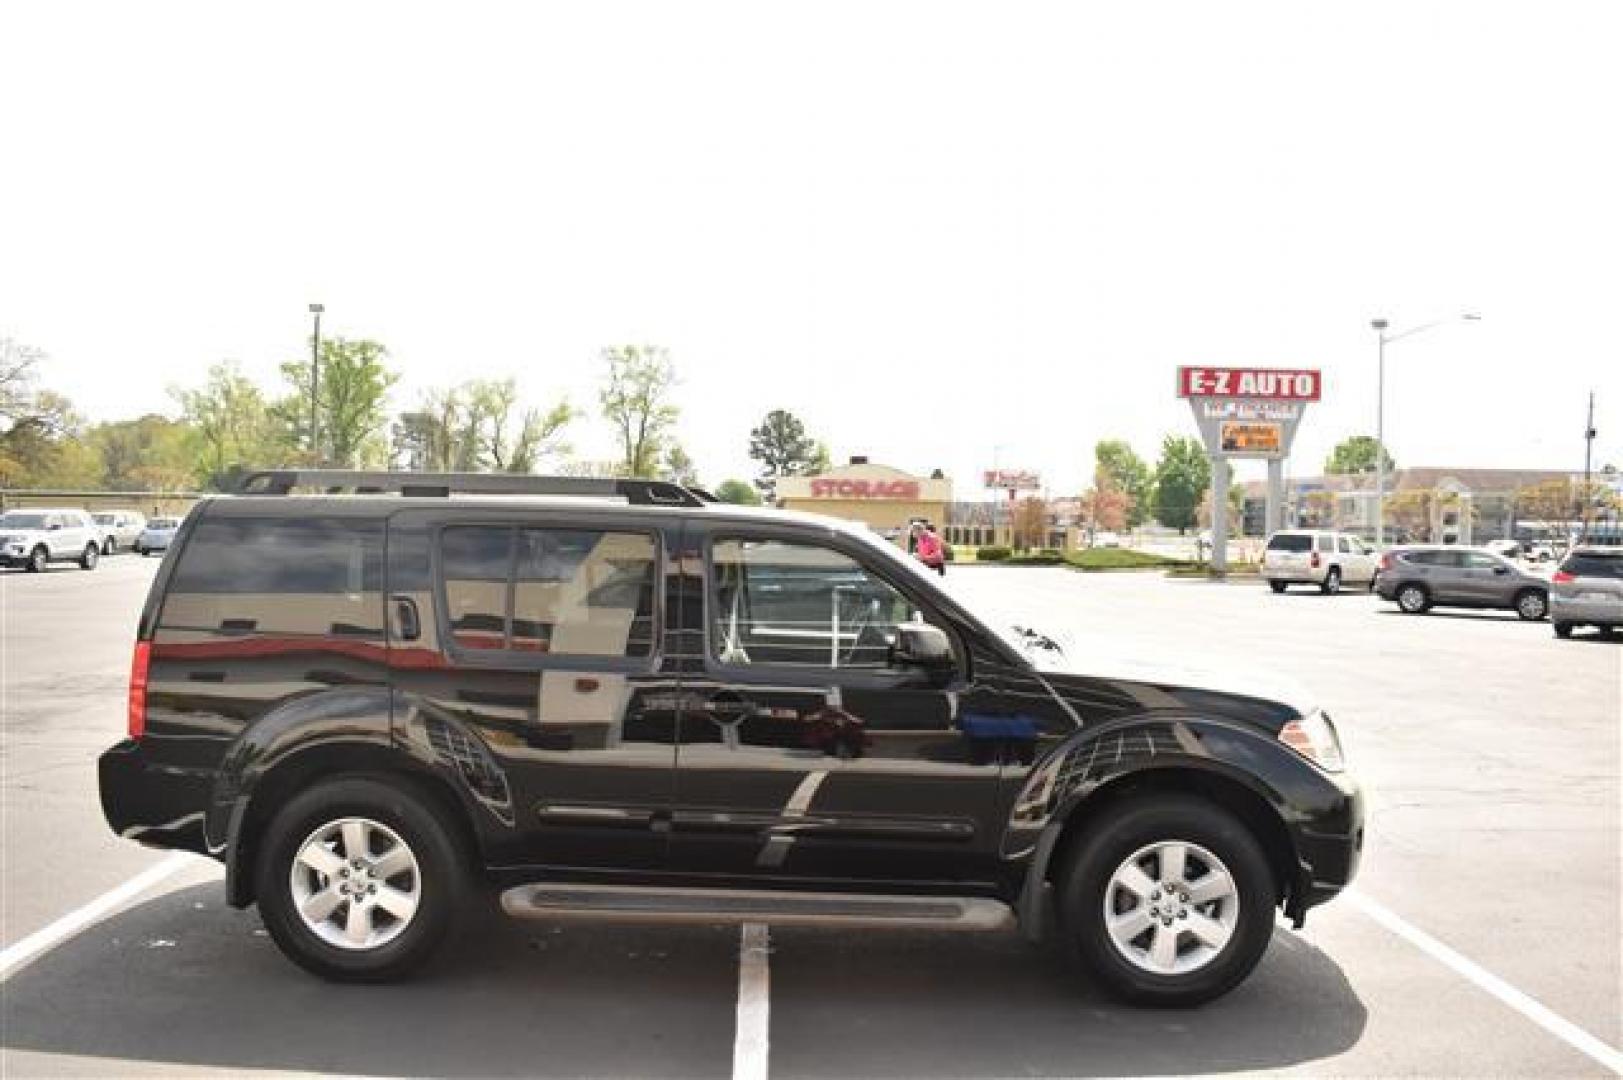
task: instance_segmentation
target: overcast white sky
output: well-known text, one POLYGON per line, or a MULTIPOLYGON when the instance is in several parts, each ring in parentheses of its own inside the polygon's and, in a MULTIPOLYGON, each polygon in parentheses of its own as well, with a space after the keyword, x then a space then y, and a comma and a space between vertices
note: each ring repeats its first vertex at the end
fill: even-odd
POLYGON ((1082 484, 1098 437, 1124 436, 1151 458, 1164 432, 1195 430, 1173 387, 1179 363, 1323 367, 1327 399, 1306 417, 1291 472, 1315 472, 1333 441, 1374 427, 1376 314, 1399 328, 1472 309, 1483 322, 1445 326, 1391 347, 1387 439, 1400 464, 1581 467, 1585 393, 1599 393, 1597 459, 1623 465, 1623 3, 1182 4, 572 4, 6 4, 0 18, 0 331, 49 351, 45 380, 98 420, 173 409, 165 389, 226 358, 270 384, 280 360, 305 354, 309 301, 326 303, 328 332, 381 339, 404 374, 398 405, 430 385, 512 373, 538 401, 564 394, 595 413, 574 432, 585 454, 609 457, 608 433, 595 415, 596 349, 612 342, 659 342, 671 348, 683 379, 681 435, 709 483, 748 473, 747 430, 771 407, 789 407, 834 449, 913 469, 946 468, 966 497, 991 461, 1042 469, 1060 492, 1082 484))

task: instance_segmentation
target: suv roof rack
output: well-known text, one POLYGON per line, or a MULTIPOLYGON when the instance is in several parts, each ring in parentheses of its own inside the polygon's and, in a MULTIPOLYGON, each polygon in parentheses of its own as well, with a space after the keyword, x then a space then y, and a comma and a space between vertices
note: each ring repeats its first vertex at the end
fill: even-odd
POLYGON ((701 492, 664 480, 546 476, 524 474, 358 470, 278 469, 254 471, 245 475, 238 486, 238 494, 283 496, 292 494, 296 488, 311 489, 324 494, 397 494, 409 497, 448 497, 453 494, 548 495, 624 499, 632 505, 699 507, 714 499, 701 492))

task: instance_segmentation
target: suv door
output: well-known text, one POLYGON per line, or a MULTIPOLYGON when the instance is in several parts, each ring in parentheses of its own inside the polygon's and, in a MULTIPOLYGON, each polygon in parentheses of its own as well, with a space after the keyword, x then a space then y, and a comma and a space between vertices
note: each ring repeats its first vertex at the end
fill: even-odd
POLYGON ((858 539, 755 526, 731 528, 717 522, 711 536, 695 535, 685 557, 685 625, 701 653, 686 675, 670 858, 672 869, 743 876, 885 880, 991 879, 1000 832, 995 815, 998 763, 995 753, 976 754, 958 722, 958 694, 967 692, 965 645, 926 604, 927 590, 858 539), (889 643, 896 626, 917 617, 948 630, 958 662, 953 670, 936 675, 890 665, 889 643))
POLYGON ((662 638, 664 553, 673 549, 662 529, 626 514, 466 509, 406 510, 390 517, 388 598, 395 734, 462 776, 471 798, 485 810, 480 818, 492 863, 649 869, 663 862, 675 750, 675 674, 666 670, 662 638))
POLYGON ((1486 606, 1511 606, 1514 596, 1521 588, 1520 574, 1505 560, 1485 552, 1466 551, 1460 553, 1464 562, 1467 591, 1472 602, 1486 606))

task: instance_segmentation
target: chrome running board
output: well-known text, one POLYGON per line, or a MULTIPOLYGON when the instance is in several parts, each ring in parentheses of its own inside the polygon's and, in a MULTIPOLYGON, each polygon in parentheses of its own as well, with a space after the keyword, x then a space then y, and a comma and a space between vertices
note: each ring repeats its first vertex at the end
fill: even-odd
POLYGON ((521 919, 699 923, 758 922, 776 925, 912 928, 995 932, 1015 925, 1013 909, 1000 901, 976 897, 887 895, 761 890, 611 886, 590 884, 538 883, 509 888, 501 895, 504 912, 521 919))

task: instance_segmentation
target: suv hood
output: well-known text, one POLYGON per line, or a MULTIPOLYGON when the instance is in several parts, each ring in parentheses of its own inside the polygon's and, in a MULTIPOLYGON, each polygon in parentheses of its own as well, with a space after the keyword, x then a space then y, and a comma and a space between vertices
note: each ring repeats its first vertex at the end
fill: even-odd
POLYGON ((1033 664, 1061 696, 1085 698, 1085 712, 1099 714, 1102 690, 1121 715, 1154 711, 1177 711, 1224 717, 1275 730, 1289 720, 1311 713, 1317 705, 1310 692, 1293 680, 1249 668, 1137 662, 1072 660, 1048 651, 1032 657, 1033 664))

